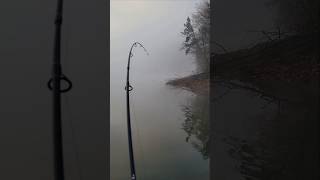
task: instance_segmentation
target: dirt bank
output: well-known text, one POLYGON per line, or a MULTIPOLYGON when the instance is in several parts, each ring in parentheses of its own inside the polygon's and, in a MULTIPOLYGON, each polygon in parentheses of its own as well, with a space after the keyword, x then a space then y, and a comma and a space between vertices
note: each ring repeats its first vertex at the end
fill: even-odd
MULTIPOLYGON (((295 93, 291 93, 291 97, 302 93, 306 96, 317 93, 313 85, 318 81, 320 72, 319 56, 318 49, 319 45, 315 35, 306 35, 304 36, 294 36, 284 39, 260 43, 252 47, 222 54, 216 55, 211 59, 212 61, 210 71, 214 77, 228 81, 235 80, 251 84, 266 92, 270 91, 279 93, 277 96, 289 96, 288 91, 297 92, 295 93)), ((201 73, 181 78, 168 81, 167 84, 189 90, 195 93, 209 93, 210 79, 210 73, 201 73)))
POLYGON ((186 77, 175 79, 168 81, 167 84, 175 87, 185 89, 193 92, 197 94, 209 94, 209 83, 210 85, 209 73, 202 73, 198 74, 192 75, 186 77))

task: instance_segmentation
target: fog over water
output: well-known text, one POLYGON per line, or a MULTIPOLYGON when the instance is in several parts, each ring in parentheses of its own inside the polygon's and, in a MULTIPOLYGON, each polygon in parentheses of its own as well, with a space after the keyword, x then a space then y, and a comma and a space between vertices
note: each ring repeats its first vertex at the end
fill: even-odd
POLYGON ((201 154, 194 149, 191 144, 185 142, 186 134, 182 129, 184 115, 181 109, 181 105, 186 104, 195 97, 192 93, 173 89, 165 84, 167 80, 191 74, 196 70, 193 57, 185 55, 180 49, 184 39, 181 34, 187 17, 195 12, 197 1, 115 1, 111 2, 111 63, 110 76, 111 118, 111 180, 124 180, 129 178, 129 159, 128 154, 126 122, 125 80, 127 60, 130 47, 136 41, 142 43, 149 52, 150 56, 146 55, 142 48, 136 47, 133 54, 130 74, 131 84, 134 88, 131 92, 131 100, 134 147, 138 178, 145 179, 208 179, 209 167, 208 161, 204 160, 201 154))

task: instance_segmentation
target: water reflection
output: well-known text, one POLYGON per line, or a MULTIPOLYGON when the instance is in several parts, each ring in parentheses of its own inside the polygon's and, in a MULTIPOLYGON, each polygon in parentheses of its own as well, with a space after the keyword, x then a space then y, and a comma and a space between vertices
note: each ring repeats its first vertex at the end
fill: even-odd
POLYGON ((213 125, 211 131, 213 135, 212 140, 214 145, 210 151, 212 166, 214 170, 212 179, 222 179, 268 180, 305 179, 314 179, 317 175, 316 171, 317 165, 317 139, 318 99, 315 89, 318 87, 317 82, 312 82, 302 90, 297 87, 295 88, 283 86, 277 86, 272 90, 263 87, 271 87, 270 84, 265 85, 251 83, 234 79, 229 79, 216 77, 212 82, 213 93, 210 102, 208 95, 196 95, 186 103, 181 108, 184 113, 184 120, 182 124, 182 128, 186 134, 186 142, 190 143, 205 159, 209 159, 209 109, 213 112, 211 122, 213 125), (281 92, 286 91, 285 95, 281 92))
POLYGON ((182 125, 182 129, 187 133, 186 142, 187 142, 191 143, 193 147, 201 153, 204 159, 207 159, 209 154, 209 119, 209 105, 208 96, 196 96, 194 100, 192 100, 189 104, 185 105, 182 106, 182 110, 184 113, 185 117, 184 121, 182 125))
MULTIPOLYGON (((316 179, 317 160, 315 160, 317 156, 317 145, 317 132, 316 127, 318 116, 317 110, 318 106, 317 102, 316 95, 312 95, 315 99, 306 98, 307 94, 301 94, 294 99, 286 97, 278 96, 278 91, 265 91, 265 89, 251 85, 245 85, 234 81, 228 80, 223 83, 218 82, 214 85, 218 93, 213 96, 213 104, 217 109, 213 110, 218 113, 213 120, 216 126, 214 131, 215 135, 214 141, 222 141, 213 147, 227 152, 227 156, 223 158, 217 158, 214 164, 218 164, 229 158, 233 161, 229 165, 230 169, 235 168, 240 175, 236 178, 250 180, 268 180, 273 179, 278 180, 291 179, 316 179), (234 103, 231 98, 236 98, 243 102, 241 110, 247 112, 232 116, 223 115, 219 116, 219 106, 228 107, 230 112, 234 111, 233 108, 241 108, 238 106, 233 106, 229 103, 234 103), (235 121, 244 122, 241 125, 235 121), (226 145, 221 149, 222 144, 226 145)), ((221 152, 214 150, 214 157, 221 155, 221 152)), ((297 93, 292 89, 287 94, 292 94, 297 93)), ((315 89, 317 84, 313 83, 315 89)))

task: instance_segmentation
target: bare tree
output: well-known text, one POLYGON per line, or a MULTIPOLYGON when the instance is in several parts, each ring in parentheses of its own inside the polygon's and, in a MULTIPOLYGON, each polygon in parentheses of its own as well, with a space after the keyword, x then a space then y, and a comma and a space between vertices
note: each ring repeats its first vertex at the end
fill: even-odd
POLYGON ((193 26, 191 22, 191 20, 188 16, 186 23, 184 24, 185 28, 183 32, 180 33, 185 36, 185 41, 183 43, 182 50, 185 50, 186 55, 187 54, 191 53, 195 53, 198 48, 198 40, 195 33, 193 26))
POLYGON ((191 54, 195 55, 199 71, 208 71, 209 67, 210 41, 210 3, 206 1, 203 1, 198 7, 197 11, 192 15, 192 19, 191 20, 188 16, 187 21, 184 25, 186 27, 182 33, 185 37, 186 38, 183 44, 182 49, 185 50, 186 54, 191 54))

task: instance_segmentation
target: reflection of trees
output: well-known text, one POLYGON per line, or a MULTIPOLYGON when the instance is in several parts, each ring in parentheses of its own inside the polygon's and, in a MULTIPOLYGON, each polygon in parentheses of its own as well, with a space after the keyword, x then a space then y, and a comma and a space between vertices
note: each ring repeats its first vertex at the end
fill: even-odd
POLYGON ((191 143, 195 149, 197 149, 203 156, 206 160, 208 158, 209 144, 209 104, 208 97, 204 96, 196 96, 196 97, 192 102, 187 105, 185 105, 182 107, 185 117, 184 123, 182 124, 182 128, 187 134, 186 141, 191 143))
POLYGON ((285 159, 287 156, 279 156, 279 154, 275 153, 274 149, 270 149, 267 144, 262 143, 262 141, 249 142, 246 140, 242 140, 234 137, 230 137, 226 139, 226 143, 230 145, 230 149, 228 151, 231 157, 239 161, 238 168, 240 172, 246 180, 261 180, 278 179, 283 176, 282 172, 285 168, 283 160, 281 162, 281 157, 285 159))
MULTIPOLYGON (((306 144, 317 140, 313 133, 316 128, 312 128, 312 124, 318 120, 317 107, 314 107, 314 104, 310 102, 306 103, 299 103, 283 102, 280 109, 276 112, 276 116, 268 121, 263 121, 259 122, 261 127, 256 129, 256 132, 254 138, 241 138, 229 136, 223 138, 224 142, 229 145, 228 150, 229 155, 237 161, 237 167, 239 171, 246 180, 288 180, 313 179, 315 170, 316 167, 311 163, 305 161, 306 154, 306 149, 309 155, 310 150, 306 148, 306 144)), ((261 117, 265 117, 268 112, 264 112, 258 117, 253 120, 260 121, 261 117)), ((311 153, 311 156, 307 155, 310 159, 314 154, 311 153)))

